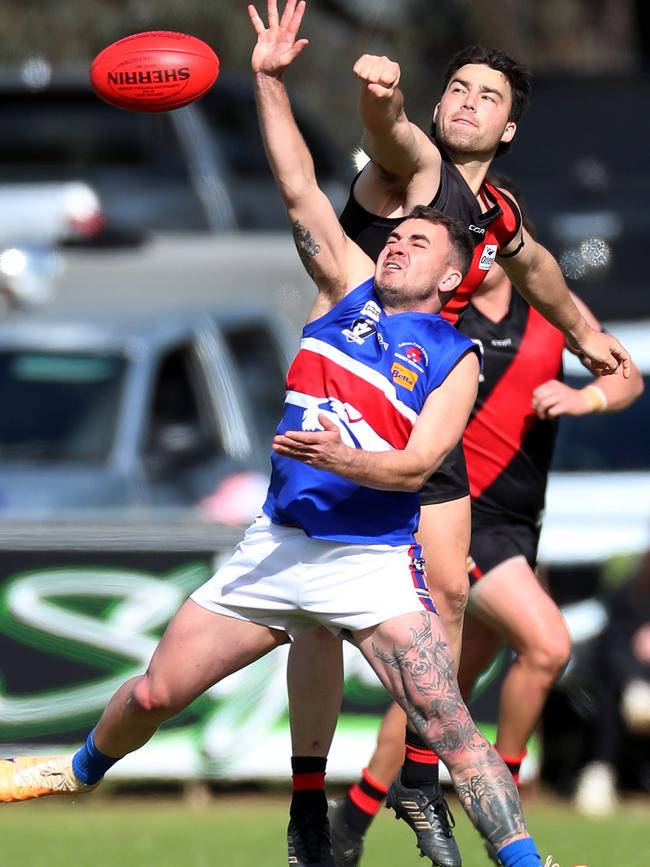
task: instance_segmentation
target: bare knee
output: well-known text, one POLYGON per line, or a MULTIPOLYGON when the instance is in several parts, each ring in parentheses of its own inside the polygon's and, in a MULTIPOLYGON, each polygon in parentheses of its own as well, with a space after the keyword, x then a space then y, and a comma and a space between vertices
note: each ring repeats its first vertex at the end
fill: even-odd
POLYGON ((166 685, 155 680, 145 673, 134 685, 131 693, 130 702, 132 710, 159 720, 167 720, 184 708, 174 701, 170 691, 166 685))
POLYGON ((438 592, 435 597, 437 603, 443 617, 443 621, 449 621, 460 625, 462 623, 469 596, 469 585, 466 576, 463 581, 457 581, 452 583, 438 592))
POLYGON ((520 654, 523 662, 539 676, 549 683, 555 682, 563 672, 571 656, 571 644, 570 637, 566 629, 562 629, 545 636, 536 646, 520 654))
POLYGON ((462 623, 469 596, 469 582, 464 559, 459 569, 456 563, 454 568, 448 568, 441 570, 439 566, 432 569, 428 568, 428 582, 430 591, 443 622, 447 628, 450 624, 460 626, 462 623))

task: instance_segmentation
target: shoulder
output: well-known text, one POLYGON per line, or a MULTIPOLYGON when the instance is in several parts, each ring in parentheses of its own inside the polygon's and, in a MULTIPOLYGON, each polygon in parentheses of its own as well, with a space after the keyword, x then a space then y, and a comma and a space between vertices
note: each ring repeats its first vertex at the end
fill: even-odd
POLYGON ((472 339, 461 332, 449 322, 441 317, 434 317, 427 330, 428 337, 437 354, 437 360, 442 365, 455 363, 462 355, 471 350, 476 352, 480 356, 480 352, 472 339))
POLYGON ((507 191, 501 188, 495 186, 486 181, 486 186, 494 197, 500 209, 501 213, 495 222, 493 228, 497 230, 501 246, 506 246, 518 233, 523 223, 521 210, 515 198, 507 191))

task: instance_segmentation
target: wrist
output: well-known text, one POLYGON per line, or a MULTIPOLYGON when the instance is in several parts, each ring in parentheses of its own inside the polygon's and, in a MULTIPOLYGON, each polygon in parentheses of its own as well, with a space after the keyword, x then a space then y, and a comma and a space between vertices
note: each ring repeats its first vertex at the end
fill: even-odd
POLYGON ((606 395, 602 389, 597 385, 592 383, 581 389, 581 394, 582 394, 590 408, 591 413, 600 413, 605 411, 608 406, 608 400, 606 395))
POLYGON ((581 350, 585 339, 592 330, 590 326, 584 318, 581 315, 571 326, 566 329, 566 333, 581 350))
POLYGON ((272 72, 261 70, 255 71, 254 76, 259 87, 270 87, 279 86, 283 89, 282 76, 284 69, 272 72))

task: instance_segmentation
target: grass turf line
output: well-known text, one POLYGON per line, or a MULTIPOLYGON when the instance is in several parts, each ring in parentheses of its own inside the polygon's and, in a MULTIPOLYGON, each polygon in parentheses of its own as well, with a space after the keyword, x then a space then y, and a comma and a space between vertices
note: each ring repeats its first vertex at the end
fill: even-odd
MULTIPOLYGON (((1 814, 2 863, 31 867, 113 867, 253 867, 286 867, 286 829, 288 801, 277 797, 219 795, 206 807, 191 809, 182 800, 146 798, 130 799, 92 797, 43 801, 5 806, 1 814)), ((571 867, 578 864, 590 867, 649 867, 650 847, 647 830, 650 804, 647 800, 608 819, 589 820, 579 816, 564 802, 543 800, 525 804, 526 817, 544 858, 550 853, 561 867, 571 867)), ((412 834, 404 823, 393 820, 391 811, 382 810, 368 835, 362 867, 423 867, 412 834)), ((457 820, 456 835, 462 852, 464 867, 491 867, 478 836, 456 803, 451 803, 457 820)))

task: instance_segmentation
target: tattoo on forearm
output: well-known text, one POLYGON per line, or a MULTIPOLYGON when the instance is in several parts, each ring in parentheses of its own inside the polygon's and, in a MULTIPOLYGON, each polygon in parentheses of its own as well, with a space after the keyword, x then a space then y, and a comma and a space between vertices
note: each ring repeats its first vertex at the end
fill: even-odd
POLYGON ((448 645, 439 633, 434 636, 429 616, 422 612, 422 628, 410 630, 410 639, 403 645, 394 644, 390 649, 373 644, 373 655, 397 673, 396 698, 401 701, 412 723, 418 732, 445 762, 451 774, 462 804, 472 821, 485 837, 499 847, 520 835, 527 833, 516 788, 508 770, 494 749, 477 729, 462 699, 455 676, 453 662, 448 645))
POLYGON ((295 243, 302 262, 308 274, 312 277, 314 276, 314 271, 310 260, 320 252, 321 248, 315 241, 310 231, 298 221, 292 222, 292 229, 295 243))

